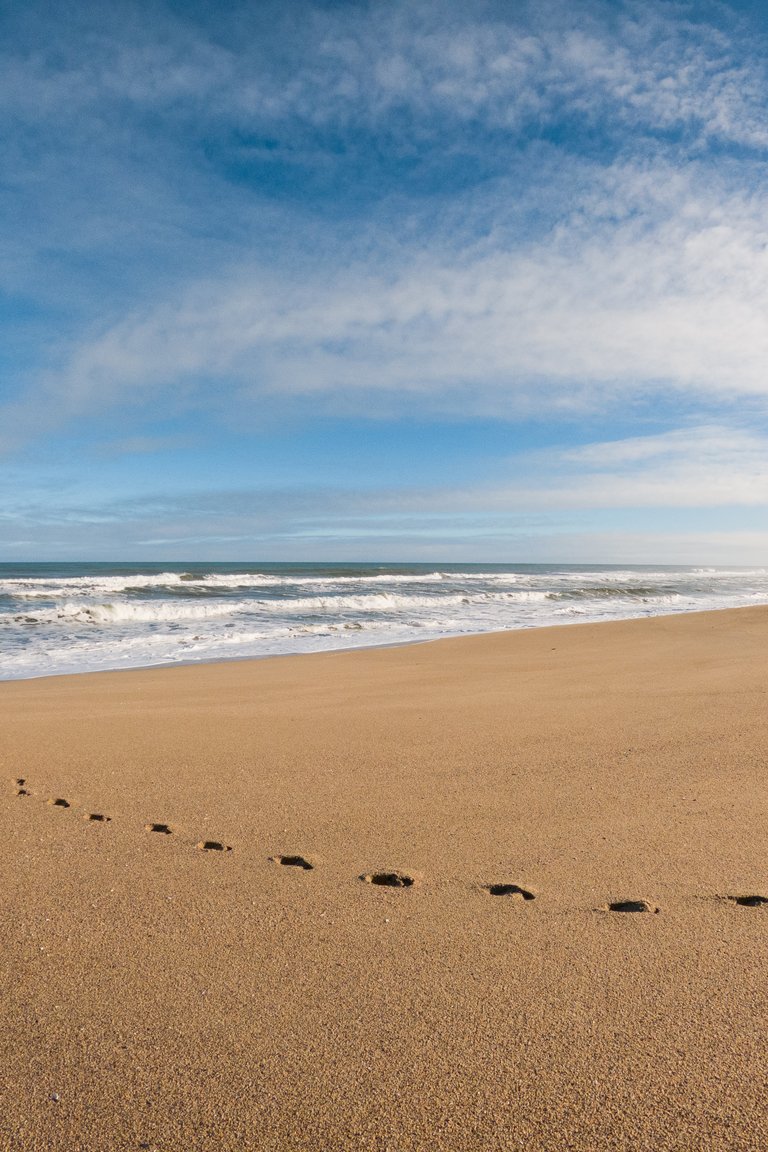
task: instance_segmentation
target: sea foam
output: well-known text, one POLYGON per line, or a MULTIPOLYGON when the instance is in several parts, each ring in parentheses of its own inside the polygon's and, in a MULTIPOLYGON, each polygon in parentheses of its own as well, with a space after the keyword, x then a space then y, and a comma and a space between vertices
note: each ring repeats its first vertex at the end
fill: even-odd
POLYGON ((768 570, 667 567, 506 565, 189 565, 73 565, 0 565, 0 678, 12 678, 101 669, 399 643, 452 635, 768 603, 768 570))

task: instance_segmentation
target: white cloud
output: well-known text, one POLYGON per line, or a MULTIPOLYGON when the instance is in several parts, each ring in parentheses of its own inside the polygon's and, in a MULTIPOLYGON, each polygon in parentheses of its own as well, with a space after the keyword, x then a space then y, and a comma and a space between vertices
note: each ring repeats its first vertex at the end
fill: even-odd
POLYGON ((626 400, 675 395, 691 404, 746 399, 764 404, 768 391, 768 200, 722 185, 699 188, 700 168, 681 173, 662 165, 628 165, 598 173, 582 199, 552 233, 516 247, 481 241, 451 249, 450 236, 436 236, 433 247, 415 255, 373 235, 369 261, 305 276, 252 267, 189 289, 181 298, 126 317, 74 351, 67 366, 47 380, 45 404, 35 397, 34 419, 88 415, 113 404, 152 405, 154 411, 199 404, 249 420, 262 404, 318 404, 331 411, 452 411, 465 415, 594 410, 626 400))
POLYGON ((463 12, 456 4, 401 3, 334 7, 304 4, 299 22, 264 6, 231 22, 217 14, 215 29, 157 10, 149 22, 129 6, 94 27, 89 38, 61 23, 55 66, 42 50, 7 59, 0 88, 4 106, 20 116, 78 116, 109 101, 258 129, 268 124, 387 127, 394 113, 407 112, 415 139, 437 128, 441 117, 513 130, 532 122, 539 128, 557 120, 563 112, 592 124, 609 110, 614 123, 763 146, 768 139, 763 110, 767 82, 759 45, 723 6, 720 25, 686 19, 680 7, 647 0, 580 4, 577 28, 568 2, 495 7, 483 4, 463 12))
MULTIPOLYGON (((236 423, 257 419, 265 407, 379 414, 448 413, 468 416, 575 413, 671 394, 692 405, 743 400, 763 404, 768 390, 768 202, 753 162, 705 158, 708 139, 761 146, 765 143, 765 77, 758 50, 731 19, 727 30, 685 20, 680 8, 647 2, 583 6, 577 30, 566 4, 535 4, 517 16, 488 4, 466 16, 431 4, 308 8, 292 42, 279 22, 268 32, 256 13, 237 42, 226 23, 217 36, 165 14, 161 30, 124 17, 109 34, 62 38, 56 69, 43 51, 16 58, 2 78, 7 109, 43 128, 69 122, 77 142, 99 143, 106 132, 132 147, 139 122, 116 120, 113 103, 220 131, 266 132, 271 124, 300 149, 303 127, 396 133, 386 148, 429 153, 431 137, 451 148, 451 123, 468 125, 464 146, 515 153, 517 174, 442 197, 451 204, 409 235, 403 220, 388 238, 386 212, 369 214, 352 240, 348 221, 311 225, 287 209, 281 227, 306 235, 306 258, 264 262, 259 242, 247 241, 241 267, 212 268, 204 280, 152 287, 112 312, 98 301, 91 326, 52 350, 48 374, 39 371, 27 397, 0 415, 7 444, 71 420, 98 417, 116 406, 140 426, 145 409, 157 417, 196 405, 236 423), (553 168, 531 152, 530 171, 523 173, 514 131, 546 129, 562 120, 617 137, 619 158, 558 156, 557 195, 529 237, 521 235, 526 216, 509 227, 515 204, 546 198, 553 168), (312 253, 313 230, 319 249, 336 251, 319 270, 312 253), (686 139, 693 152, 665 145, 658 132, 686 139)), ((163 202, 163 227, 172 228, 171 200, 163 202)), ((152 184, 144 197, 151 209, 160 193, 152 184)), ((419 210, 406 198, 400 206, 402 218, 419 210)), ((117 168, 104 185, 120 184, 117 168)))
POLYGON ((664 513, 676 509, 768 508, 768 436, 740 428, 715 425, 690 427, 670 432, 523 455, 508 462, 515 479, 510 483, 456 494, 455 503, 461 508, 545 511, 657 509, 664 513), (524 484, 516 477, 526 475, 524 484))

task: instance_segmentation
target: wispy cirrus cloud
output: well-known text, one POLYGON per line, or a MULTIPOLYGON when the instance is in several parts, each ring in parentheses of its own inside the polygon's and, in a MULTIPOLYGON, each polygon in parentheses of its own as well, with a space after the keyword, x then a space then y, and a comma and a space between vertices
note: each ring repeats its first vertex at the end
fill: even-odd
MULTIPOLYGON (((153 0, 106 7, 83 3, 52 13, 33 2, 8 13, 0 48, 0 105, 7 130, 0 204, 12 226, 0 231, 0 285, 8 341, 0 351, 0 447, 12 455, 80 437, 83 473, 118 476, 115 456, 136 463, 91 501, 91 523, 129 525, 134 541, 288 539, 280 515, 300 539, 371 538, 395 531, 449 541, 440 525, 456 515, 504 535, 504 524, 625 509, 760 507, 766 478, 760 462, 768 396, 768 199, 765 188, 768 27, 722 3, 683 5, 635 0, 474 5, 430 2, 359 5, 236 3, 219 12, 153 0), (235 440, 270 422, 341 429, 351 419, 390 423, 393 485, 375 482, 364 495, 311 478, 294 455, 295 485, 240 488, 240 477, 216 477, 233 499, 228 509, 192 499, 177 448, 197 444, 203 468, 211 432, 235 440), (462 470, 478 474, 475 485, 414 482, 397 428, 420 421, 431 444, 449 422, 470 427, 489 418, 519 432, 517 449, 488 482, 483 451, 462 470), (164 471, 167 508, 145 503, 147 459, 164 471), (548 455, 529 451, 524 430, 534 421, 547 426, 548 455), (260 502, 277 508, 274 529, 260 502)), ((2 503, 21 541, 35 523, 54 526, 44 502, 23 514, 2 503)), ((53 501, 59 521, 74 525, 87 510, 79 495, 72 505, 53 501)))
POLYGON ((591 444, 557 452, 540 462, 539 484, 496 492, 496 500, 515 501, 535 509, 541 507, 607 509, 632 508, 663 509, 764 508, 768 507, 768 436, 741 428, 715 425, 693 427, 647 436, 591 444))
POLYGON ((612 166, 599 187, 596 180, 554 230, 528 243, 440 236, 430 249, 411 250, 376 237, 375 259, 339 267, 331 281, 318 269, 304 276, 256 267, 228 271, 224 278, 188 287, 183 297, 136 311, 72 350, 57 372, 50 373, 36 396, 15 412, 19 425, 93 415, 113 406, 136 411, 150 403, 154 414, 205 407, 222 419, 258 420, 264 408, 302 405, 328 412, 495 414, 512 418, 532 412, 594 412, 675 394, 689 402, 765 404, 768 393, 768 202, 727 184, 702 189, 700 168, 683 172, 657 165, 612 166), (210 379, 227 380, 225 389, 210 389, 210 379))
POLYGON ((38 28, 32 28, 28 54, 7 53, 1 88, 6 108, 20 117, 68 119, 111 101, 189 119, 225 122, 241 128, 288 124, 293 134, 301 124, 338 133, 351 128, 402 128, 395 115, 406 112, 418 137, 442 129, 442 118, 512 130, 562 121, 563 114, 608 132, 607 119, 656 132, 675 130, 762 147, 768 138, 763 115, 766 73, 759 44, 725 7, 709 9, 721 19, 715 22, 661 2, 626 0, 620 4, 596 3, 582 5, 577 16, 562 2, 509 6, 486 2, 464 12, 456 6, 430 3, 330 7, 308 4, 289 12, 275 5, 237 6, 218 14, 215 28, 156 5, 149 20, 129 4, 118 15, 82 5, 72 18, 62 20, 56 55, 40 50, 38 28))

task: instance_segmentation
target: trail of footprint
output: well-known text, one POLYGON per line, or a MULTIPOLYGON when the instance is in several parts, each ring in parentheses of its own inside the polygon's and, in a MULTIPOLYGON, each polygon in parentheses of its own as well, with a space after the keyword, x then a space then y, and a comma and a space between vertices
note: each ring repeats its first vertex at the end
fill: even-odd
MULTIPOLYGON (((219 841, 205 839, 198 842, 196 846, 199 850, 210 852, 233 852, 232 846, 219 841)), ((145 825, 145 831, 165 835, 173 835, 176 831, 173 825, 162 822, 150 822, 145 825)), ((81 817, 86 823, 104 824, 112 822, 112 817, 104 813, 98 812, 87 812, 81 817)), ((16 788, 16 795, 28 797, 33 794, 26 786, 27 780, 22 777, 16 777, 12 780, 16 788)), ((49 806, 65 809, 71 808, 71 803, 63 797, 51 797, 46 801, 49 806)), ((304 867, 313 868, 312 864, 304 861, 304 867)))
MULTIPOLYGON (((26 787, 27 783, 27 778, 18 777, 13 780, 16 787, 16 796, 28 797, 33 795, 30 789, 26 787)), ((92 812, 93 813, 86 813, 82 818, 87 822, 93 822, 106 823, 111 822, 111 817, 105 814, 92 812)), ((46 801, 49 806, 66 809, 71 807, 71 803, 64 798, 60 797, 51 797, 46 801)))
POLYGON ((396 888, 409 888, 415 884, 415 878, 407 873, 396 871, 390 872, 376 872, 362 875, 360 879, 364 882, 372 885, 396 888))
MULTIPOLYGON (((233 850, 232 846, 216 840, 205 839, 200 841, 195 845, 198 850, 208 852, 218 852, 227 853, 233 850)), ((145 825, 145 832, 154 833, 166 836, 170 836, 175 834, 176 830, 172 825, 161 822, 152 822, 145 825)))
MULTIPOLYGON (((416 884, 416 877, 404 871, 382 871, 363 874, 358 878, 369 885, 393 888, 410 888, 416 884)), ((629 899, 610 902, 596 910, 603 912, 658 914, 662 909, 645 899, 629 899)), ((504 882, 483 885, 484 890, 494 897, 506 897, 518 902, 528 902, 536 899, 536 894, 515 883, 504 882)), ((316 860, 307 856, 295 854, 269 856, 270 862, 311 872, 316 866, 316 860)), ((768 907, 768 896, 758 893, 749 893, 740 895, 727 895, 721 898, 742 907, 755 908, 768 907)), ((195 847, 201 851, 219 853, 233 852, 233 847, 220 841, 206 839, 198 842, 195 847)), ((168 836, 175 834, 175 827, 164 822, 153 822, 145 824, 145 831, 168 836)), ((27 785, 26 777, 17 777, 12 780, 18 797, 28 797, 34 795, 27 785)), ((86 812, 82 818, 89 823, 110 823, 113 817, 99 812, 86 812)), ((51 797, 46 801, 49 806, 64 809, 71 808, 71 802, 62 797, 51 797)))

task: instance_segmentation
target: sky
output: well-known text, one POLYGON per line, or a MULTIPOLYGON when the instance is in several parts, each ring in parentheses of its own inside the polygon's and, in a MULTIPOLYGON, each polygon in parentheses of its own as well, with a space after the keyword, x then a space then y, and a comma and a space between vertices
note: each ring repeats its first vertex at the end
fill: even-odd
POLYGON ((766 564, 768 551, 768 6, 755 2, 448 0, 334 0, 12 3, 0 2, 0 560, 338 560, 766 564))

